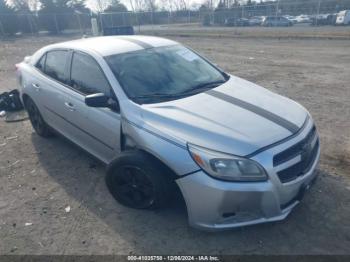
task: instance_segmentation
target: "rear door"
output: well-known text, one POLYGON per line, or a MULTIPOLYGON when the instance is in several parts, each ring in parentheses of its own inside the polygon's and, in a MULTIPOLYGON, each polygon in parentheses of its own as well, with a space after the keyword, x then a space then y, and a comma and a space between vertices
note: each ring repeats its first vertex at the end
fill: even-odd
POLYGON ((34 66, 33 70, 34 72, 33 73, 29 71, 28 74, 26 71, 22 72, 23 76, 25 77, 21 78, 26 80, 23 82, 25 89, 26 87, 26 92, 36 104, 43 116, 44 114, 44 108, 42 104, 42 87, 45 86, 46 79, 44 71, 46 58, 46 54, 44 54, 34 66))
POLYGON ((120 114, 108 108, 94 108, 86 106, 85 101, 85 96, 90 94, 103 93, 109 97, 117 99, 103 71, 93 57, 85 53, 74 51, 71 56, 69 88, 66 88, 63 106, 65 107, 64 117, 68 123, 72 126, 71 135, 76 143, 100 159, 105 162, 110 162, 120 150, 120 114))
POLYGON ((69 50, 52 50, 43 55, 36 67, 40 73, 36 75, 36 79, 31 83, 40 100, 37 104, 46 122, 52 127, 66 136, 69 132, 70 127, 68 124, 62 117, 64 113, 63 101, 65 86, 68 82, 68 68, 69 50))

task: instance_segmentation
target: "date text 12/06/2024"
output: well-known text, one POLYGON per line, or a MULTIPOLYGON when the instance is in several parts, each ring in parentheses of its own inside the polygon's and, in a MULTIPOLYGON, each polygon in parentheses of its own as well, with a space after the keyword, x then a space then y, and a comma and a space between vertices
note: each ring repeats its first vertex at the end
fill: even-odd
POLYGON ((164 256, 159 255, 155 256, 128 256, 127 259, 129 261, 220 261, 220 258, 217 256, 198 255, 194 256, 164 256))

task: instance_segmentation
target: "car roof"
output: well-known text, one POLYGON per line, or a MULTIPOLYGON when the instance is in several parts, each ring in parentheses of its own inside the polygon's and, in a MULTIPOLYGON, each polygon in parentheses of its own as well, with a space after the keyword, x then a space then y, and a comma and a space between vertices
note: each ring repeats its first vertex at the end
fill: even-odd
POLYGON ((79 50, 87 52, 96 52, 103 56, 107 56, 141 50, 156 47, 169 46, 178 44, 177 42, 163 38, 150 36, 103 36, 101 37, 96 37, 86 38, 59 43, 51 45, 46 47, 46 51, 53 49, 70 49, 79 50))

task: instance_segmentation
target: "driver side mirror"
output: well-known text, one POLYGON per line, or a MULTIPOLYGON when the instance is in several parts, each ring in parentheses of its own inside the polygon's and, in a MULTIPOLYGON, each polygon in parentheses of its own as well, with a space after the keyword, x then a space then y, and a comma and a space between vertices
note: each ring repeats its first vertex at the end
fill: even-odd
POLYGON ((87 95, 85 98, 85 104, 90 107, 103 108, 110 108, 110 109, 118 112, 119 110, 119 102, 114 99, 109 97, 102 93, 99 93, 95 94, 87 95))

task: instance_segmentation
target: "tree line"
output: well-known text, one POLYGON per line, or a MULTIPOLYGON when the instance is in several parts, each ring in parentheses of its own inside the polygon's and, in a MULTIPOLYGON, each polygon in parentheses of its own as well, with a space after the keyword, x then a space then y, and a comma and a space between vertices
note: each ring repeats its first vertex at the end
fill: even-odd
POLYGON ((39 24, 41 29, 45 29, 50 32, 57 33, 69 27, 69 23, 80 23, 84 24, 88 22, 90 14, 103 11, 110 12, 123 12, 127 11, 127 7, 117 0, 0 0, 0 33, 10 35, 18 32, 27 33, 33 33, 39 31, 39 24), (73 16, 74 21, 71 21, 73 16))
MULTIPOLYGON (((18 32, 27 33, 35 33, 41 30, 46 30, 52 33, 59 33, 63 30, 77 25, 81 28, 90 25, 90 18, 94 16, 100 18, 97 14, 104 13, 126 12, 130 11, 137 12, 147 12, 166 11, 179 12, 197 7, 191 5, 191 0, 127 0, 130 10, 119 0, 0 0, 0 33, 12 35, 18 32)), ((141 14, 138 22, 145 23, 150 22, 150 17, 141 14)), ((153 22, 157 20, 157 17, 152 17, 153 22)))

